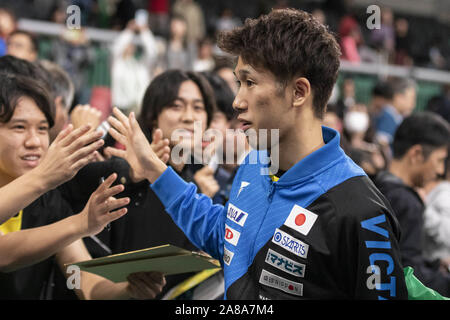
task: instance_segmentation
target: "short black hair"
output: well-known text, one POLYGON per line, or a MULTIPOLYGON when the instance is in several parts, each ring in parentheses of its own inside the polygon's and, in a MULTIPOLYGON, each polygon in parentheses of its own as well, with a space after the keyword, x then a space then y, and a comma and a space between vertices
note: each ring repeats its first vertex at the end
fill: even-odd
POLYGON ((384 98, 388 100, 392 100, 393 96, 393 89, 391 85, 386 81, 380 81, 376 83, 372 90, 372 96, 375 97, 375 96, 384 98))
POLYGON ((138 121, 149 141, 152 139, 152 134, 156 120, 163 110, 171 105, 177 99, 180 86, 183 82, 191 80, 197 85, 202 95, 207 116, 207 125, 208 127, 212 119, 214 110, 217 108, 212 87, 204 76, 196 72, 174 69, 165 71, 154 78, 147 88, 143 98, 140 115, 139 114, 138 121))
POLYGON ((212 72, 202 72, 202 76, 203 74, 209 82, 214 92, 217 107, 218 111, 224 113, 228 121, 230 121, 235 117, 236 113, 232 105, 235 97, 233 92, 226 81, 218 75, 212 72))
POLYGON ((256 19, 246 19, 243 26, 219 33, 218 38, 218 47, 230 54, 241 57, 244 62, 249 64, 256 68, 261 67, 271 72, 284 88, 291 79, 301 76, 307 78, 311 85, 313 93, 313 110, 316 117, 322 119, 334 85, 337 79, 341 53, 340 47, 332 33, 308 12, 287 8, 274 10, 266 15, 262 15, 256 19))
POLYGON ((38 107, 44 114, 48 122, 50 128, 54 125, 55 109, 53 100, 45 87, 39 82, 33 79, 24 76, 11 74, 0 72, 0 122, 4 123, 8 123, 13 115, 19 101, 23 97, 28 97, 34 101, 38 107))
POLYGON ((431 112, 425 111, 415 113, 404 119, 395 132, 393 143, 393 155, 394 159, 401 159, 413 145, 421 145, 424 150, 424 156, 426 159, 433 150, 449 145, 450 137, 450 125, 440 116, 431 112))
POLYGON ((50 77, 49 72, 45 69, 38 63, 32 62, 9 55, 4 56, 0 57, 0 72, 8 73, 17 75, 21 75, 29 78, 34 79, 42 83, 47 89, 47 90, 51 91, 51 86, 49 81, 50 77))

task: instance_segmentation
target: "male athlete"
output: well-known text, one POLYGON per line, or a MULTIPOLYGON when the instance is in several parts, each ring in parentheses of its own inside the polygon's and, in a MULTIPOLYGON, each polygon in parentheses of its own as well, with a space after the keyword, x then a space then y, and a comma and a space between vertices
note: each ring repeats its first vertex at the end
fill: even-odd
POLYGON ((168 212, 193 243, 221 261, 224 269, 226 299, 406 299, 407 295, 398 243, 400 231, 389 204, 374 186, 361 168, 348 158, 339 146, 338 132, 322 126, 322 118, 338 72, 340 51, 335 39, 326 28, 306 12, 290 9, 274 11, 257 19, 247 19, 243 26, 220 35, 219 42, 221 49, 238 57, 235 73, 239 88, 233 104, 245 133, 255 132, 259 141, 265 128, 269 140, 265 149, 263 144, 253 141, 254 149, 240 167, 234 181, 229 200, 225 206, 213 205, 208 197, 196 194, 196 185, 184 181, 158 158, 149 145, 132 114, 127 118, 115 108, 110 132, 120 143, 126 146, 126 150, 111 150, 112 154, 125 158, 133 168, 147 178, 168 212), (269 175, 261 173, 276 163, 280 170, 269 175), (271 162, 250 160, 262 159, 268 155, 271 162))

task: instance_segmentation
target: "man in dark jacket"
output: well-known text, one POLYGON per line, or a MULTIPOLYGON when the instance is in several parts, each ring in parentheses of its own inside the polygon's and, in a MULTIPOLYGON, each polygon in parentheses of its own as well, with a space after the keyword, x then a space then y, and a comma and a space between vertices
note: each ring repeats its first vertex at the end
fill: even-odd
POLYGON ((400 247, 403 265, 413 267, 415 275, 427 286, 446 296, 450 296, 450 277, 448 273, 444 274, 439 271, 439 261, 430 262, 425 260, 423 252, 424 220, 423 216, 424 204, 416 189, 422 187, 428 182, 434 179, 439 175, 444 173, 444 165, 447 154, 447 147, 450 137, 449 125, 441 117, 428 112, 421 112, 412 115, 404 120, 395 134, 393 145, 393 159, 388 171, 380 172, 375 179, 375 183, 380 190, 389 200, 401 227, 402 233, 400 241, 400 247))

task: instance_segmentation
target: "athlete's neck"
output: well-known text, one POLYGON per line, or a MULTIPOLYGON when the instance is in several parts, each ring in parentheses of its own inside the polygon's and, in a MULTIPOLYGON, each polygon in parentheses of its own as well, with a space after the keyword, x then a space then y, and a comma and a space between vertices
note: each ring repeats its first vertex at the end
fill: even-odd
MULTIPOLYGON (((298 162, 313 152, 325 145, 322 133, 322 129, 320 120, 312 120, 311 124, 306 125, 302 128, 298 128, 291 133, 287 134, 283 137, 280 136, 278 161, 280 170, 287 171, 298 162)), ((277 155, 272 147, 271 154, 271 163, 276 163, 277 159, 276 160, 277 155)))

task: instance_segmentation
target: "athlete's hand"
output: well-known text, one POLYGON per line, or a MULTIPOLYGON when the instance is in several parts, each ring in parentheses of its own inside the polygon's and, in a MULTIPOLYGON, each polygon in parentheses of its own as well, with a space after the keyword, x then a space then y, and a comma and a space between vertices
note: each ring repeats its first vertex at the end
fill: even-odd
POLYGON ((134 172, 134 174, 140 177, 144 177, 153 183, 164 171, 167 167, 165 163, 161 160, 153 150, 144 134, 143 133, 135 117, 134 112, 131 112, 128 118, 118 109, 114 107, 113 111, 114 117, 109 117, 108 120, 111 125, 109 132, 112 137, 121 144, 125 146, 125 150, 122 150, 110 147, 107 148, 107 152, 112 155, 125 159, 129 164, 134 172))

